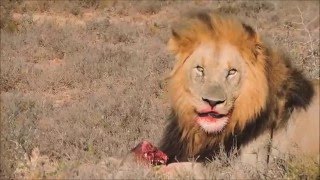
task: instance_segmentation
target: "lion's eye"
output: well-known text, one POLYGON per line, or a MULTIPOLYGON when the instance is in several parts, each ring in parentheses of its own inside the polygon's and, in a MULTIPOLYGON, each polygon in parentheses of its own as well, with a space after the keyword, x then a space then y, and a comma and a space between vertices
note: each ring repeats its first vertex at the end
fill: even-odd
POLYGON ((196 69, 202 76, 204 73, 204 68, 198 65, 197 67, 196 65, 196 69))
POLYGON ((227 77, 235 75, 237 72, 237 70, 233 68, 229 70, 227 76, 227 77))

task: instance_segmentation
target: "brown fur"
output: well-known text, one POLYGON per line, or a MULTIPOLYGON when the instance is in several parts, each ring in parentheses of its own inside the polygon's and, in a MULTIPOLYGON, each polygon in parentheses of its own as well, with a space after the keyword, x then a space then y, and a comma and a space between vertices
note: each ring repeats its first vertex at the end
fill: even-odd
POLYGON ((313 94, 313 89, 311 83, 305 79, 301 73, 293 68, 285 56, 269 47, 263 42, 255 31, 249 26, 232 17, 224 16, 210 12, 201 12, 199 13, 192 13, 182 20, 180 24, 173 28, 172 33, 173 35, 168 44, 169 48, 176 56, 176 63, 169 77, 169 91, 173 112, 163 138, 160 149, 168 154, 170 162, 177 160, 180 161, 185 161, 189 158, 194 157, 201 161, 212 157, 219 148, 220 143, 224 146, 227 151, 237 148, 263 133, 267 128, 280 127, 288 120, 293 109, 300 108, 306 108, 310 102, 313 94), (187 100, 192 94, 185 85, 187 80, 185 76, 182 68, 187 58, 203 42, 210 43, 221 44, 227 42, 236 47, 246 62, 247 66, 247 76, 239 96, 235 102, 231 119, 224 130, 218 134, 209 134, 203 131, 194 121, 194 110, 187 100))

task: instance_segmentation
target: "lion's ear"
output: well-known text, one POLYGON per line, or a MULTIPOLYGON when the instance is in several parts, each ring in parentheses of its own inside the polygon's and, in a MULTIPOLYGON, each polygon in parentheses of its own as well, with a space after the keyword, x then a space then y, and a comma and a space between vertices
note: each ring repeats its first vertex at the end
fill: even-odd
POLYGON ((171 30, 171 34, 172 34, 168 42, 168 49, 175 54, 175 55, 179 53, 179 50, 181 46, 180 43, 181 45, 181 39, 179 35, 176 31, 176 30, 172 28, 171 30))
POLYGON ((249 40, 251 40, 255 42, 255 43, 259 43, 260 42, 259 37, 255 30, 250 26, 244 23, 242 23, 242 25, 244 29, 248 36, 249 40))
POLYGON ((166 79, 167 79, 173 76, 177 71, 184 63, 192 51, 192 49, 195 43, 195 39, 191 37, 195 35, 190 34, 190 32, 189 32, 184 29, 180 27, 173 27, 171 31, 172 33, 171 37, 169 40, 168 44, 168 48, 176 57, 176 61, 172 71, 166 79))
POLYGON ((195 42, 195 34, 193 34, 187 29, 189 28, 187 24, 182 24, 184 25, 176 26, 172 27, 171 32, 172 34, 170 39, 169 40, 168 45, 168 49, 176 55, 179 54, 183 54, 191 50, 195 42))
POLYGON ((244 23, 242 23, 242 25, 245 30, 248 34, 250 38, 256 38, 257 34, 256 33, 252 27, 244 23))
POLYGON ((251 41, 252 42, 254 46, 254 51, 253 49, 255 56, 259 56, 257 55, 260 54, 263 46, 259 36, 254 29, 250 26, 244 23, 242 23, 242 25, 244 29, 248 36, 249 41, 251 41))

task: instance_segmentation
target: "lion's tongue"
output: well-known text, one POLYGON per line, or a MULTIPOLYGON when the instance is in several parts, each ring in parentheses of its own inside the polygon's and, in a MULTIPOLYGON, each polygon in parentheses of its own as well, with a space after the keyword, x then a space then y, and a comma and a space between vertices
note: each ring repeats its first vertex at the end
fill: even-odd
POLYGON ((225 116, 223 114, 219 114, 211 112, 212 113, 208 113, 208 115, 214 118, 221 118, 225 116))

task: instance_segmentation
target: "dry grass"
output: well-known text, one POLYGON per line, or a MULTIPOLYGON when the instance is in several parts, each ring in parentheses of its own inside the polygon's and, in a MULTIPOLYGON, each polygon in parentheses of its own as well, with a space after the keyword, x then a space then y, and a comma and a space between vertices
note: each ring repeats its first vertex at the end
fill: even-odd
MULTIPOLYGON (((169 72, 174 58, 166 51, 166 42, 170 34, 170 25, 180 13, 177 9, 184 9, 202 7, 209 7, 220 11, 237 15, 269 38, 273 44, 282 46, 292 57, 293 63, 301 68, 309 78, 319 78, 319 2, 315 1, 284 2, 280 1, 269 2, 185 1, 97 1, 83 0, 78 2, 72 1, 1 1, 0 11, 1 43, 1 155, 0 178, 30 177, 112 178, 165 178, 147 169, 136 167, 120 167, 111 157, 122 157, 129 149, 144 138, 157 143, 164 127, 169 110, 162 79, 169 72)), ((243 177, 254 178, 292 178, 308 176, 319 178, 318 164, 311 162, 300 163, 299 157, 290 158, 286 156, 272 165, 266 174, 264 165, 253 167, 242 165, 236 158, 227 163, 217 160, 207 165, 205 173, 207 178, 232 178, 237 177, 234 172, 242 171, 243 177)), ((184 174, 179 178, 193 178, 184 174)))

